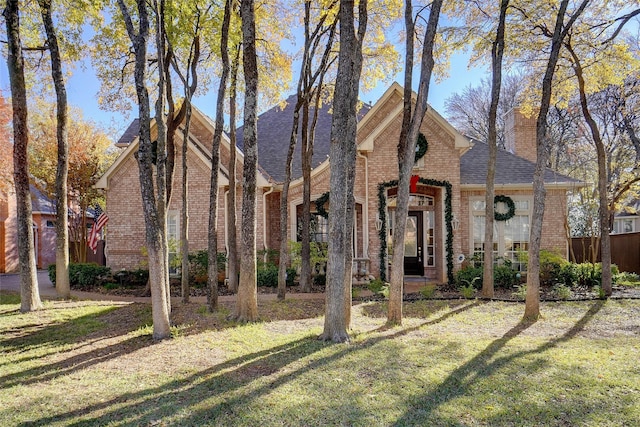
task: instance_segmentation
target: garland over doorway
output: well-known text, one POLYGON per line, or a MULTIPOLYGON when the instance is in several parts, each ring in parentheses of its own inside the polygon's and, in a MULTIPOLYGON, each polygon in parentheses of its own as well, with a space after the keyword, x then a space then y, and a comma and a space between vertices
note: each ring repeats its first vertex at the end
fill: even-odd
MULTIPOLYGON (((452 205, 452 186, 451 182, 417 177, 417 183, 425 185, 445 188, 445 224, 447 232, 446 245, 447 275, 447 279, 450 284, 454 283, 453 268, 453 229, 452 222, 453 218, 452 205)), ((393 180, 378 184, 378 213, 382 223, 379 231, 380 247, 380 276, 381 280, 386 281, 387 238, 386 203, 386 189, 398 186, 398 180, 393 180)))

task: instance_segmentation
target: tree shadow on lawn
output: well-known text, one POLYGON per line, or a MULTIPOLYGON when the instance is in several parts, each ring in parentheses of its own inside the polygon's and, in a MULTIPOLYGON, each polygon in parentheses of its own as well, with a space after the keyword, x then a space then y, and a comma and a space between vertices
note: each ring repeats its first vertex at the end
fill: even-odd
POLYGON ((139 318, 147 316, 145 307, 136 303, 123 306, 105 306, 104 310, 98 313, 92 313, 47 325, 33 324, 11 330, 16 336, 0 339, 0 348, 5 355, 33 352, 33 355, 9 362, 4 362, 0 365, 21 363, 44 358, 54 355, 67 354, 71 356, 55 362, 41 365, 0 377, 0 389, 9 388, 17 384, 26 385, 50 380, 62 375, 66 375, 138 350, 154 343, 149 335, 134 336, 124 340, 120 338, 140 328, 139 318), (61 353, 60 347, 68 348, 61 353), (115 343, 109 342, 115 339, 115 343))
POLYGON ((599 300, 595 302, 585 314, 566 332, 558 338, 550 340, 537 348, 499 357, 489 363, 491 358, 497 355, 508 343, 535 323, 522 320, 500 338, 494 341, 485 349, 452 373, 433 391, 416 399, 402 417, 398 419, 394 425, 399 426, 422 424, 427 425, 456 424, 461 421, 442 417, 436 413, 437 409, 446 403, 464 395, 469 392, 474 383, 486 378, 520 358, 541 353, 573 339, 602 308, 606 301, 599 300))
MULTIPOLYGON (((432 321, 428 321, 419 325, 418 328, 429 325, 442 322, 455 315, 481 305, 487 304, 490 301, 482 300, 422 300, 421 302, 403 303, 403 314, 405 318, 414 317, 425 318, 448 310, 432 321)), ((372 318, 387 318, 387 300, 383 303, 366 305, 362 309, 362 314, 367 317, 372 318)), ((393 328, 394 326, 384 325, 377 329, 379 331, 393 328)))
MULTIPOLYGON (((198 425, 204 422, 213 422, 235 416, 249 404, 278 388, 309 372, 320 369, 347 356, 371 347, 379 343, 406 335, 426 325, 437 323, 449 317, 482 303, 478 301, 417 326, 399 330, 392 334, 377 334, 353 344, 328 344, 321 341, 314 335, 227 361, 187 377, 141 391, 125 393, 111 400, 91 405, 58 415, 54 415, 21 424, 22 426, 47 425, 56 422, 74 421, 69 425, 104 425, 117 419, 124 425, 145 425, 182 412, 187 414, 178 421, 180 425, 198 425), (339 346, 335 352, 327 356, 312 360, 303 366, 285 374, 280 372, 289 365, 332 345, 339 346), (279 376, 252 389, 241 390, 255 381, 279 372, 279 376), (198 407, 206 400, 226 393, 229 397, 203 409, 198 407)), ((359 410, 350 407, 351 412, 359 410)), ((362 407, 363 415, 367 408, 362 407)))

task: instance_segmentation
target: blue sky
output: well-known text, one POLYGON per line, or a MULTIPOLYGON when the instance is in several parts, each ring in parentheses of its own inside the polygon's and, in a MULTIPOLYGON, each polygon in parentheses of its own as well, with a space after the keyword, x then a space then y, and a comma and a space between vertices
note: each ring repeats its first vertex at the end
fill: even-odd
MULTIPOLYGON (((87 59, 85 68, 77 66, 67 84, 68 95, 70 104, 81 108, 85 118, 96 122, 111 130, 110 135, 116 139, 126 128, 130 122, 135 116, 135 112, 130 112, 128 115, 100 110, 98 105, 97 98, 99 83, 87 59)), ((432 80, 429 96, 429 103, 434 109, 444 116, 444 103, 447 98, 470 84, 477 85, 481 78, 485 76, 487 71, 483 69, 468 69, 468 55, 458 54, 452 57, 448 78, 438 82, 432 80)), ((208 95, 194 100, 194 104, 207 115, 215 118, 215 90, 210 90, 208 95)), ((361 99, 367 102, 375 103, 389 86, 388 82, 379 85, 371 91, 361 94, 361 99)), ((9 98, 9 81, 7 71, 6 62, 0 68, 0 87, 5 95, 9 98)), ((400 73, 395 79, 402 84, 403 77, 400 73)))

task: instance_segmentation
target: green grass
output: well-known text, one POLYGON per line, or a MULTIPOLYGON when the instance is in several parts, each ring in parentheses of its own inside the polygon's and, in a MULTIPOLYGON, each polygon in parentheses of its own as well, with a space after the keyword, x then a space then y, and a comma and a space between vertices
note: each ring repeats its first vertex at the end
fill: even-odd
POLYGON ((261 303, 262 322, 240 325, 226 320, 225 316, 208 313, 197 304, 174 305, 174 339, 156 343, 150 339, 150 308, 142 304, 119 305, 85 302, 47 302, 44 311, 28 314, 19 313, 18 300, 2 299, 0 312, 0 425, 85 426, 136 426, 140 425, 211 426, 351 425, 356 426, 418 425, 425 426, 533 426, 627 426, 640 424, 640 300, 545 303, 541 306, 544 318, 533 324, 521 323, 523 304, 473 301, 422 301, 406 304, 403 327, 385 327, 385 301, 354 305, 351 344, 326 344, 315 339, 322 329, 322 302, 296 301, 261 303))

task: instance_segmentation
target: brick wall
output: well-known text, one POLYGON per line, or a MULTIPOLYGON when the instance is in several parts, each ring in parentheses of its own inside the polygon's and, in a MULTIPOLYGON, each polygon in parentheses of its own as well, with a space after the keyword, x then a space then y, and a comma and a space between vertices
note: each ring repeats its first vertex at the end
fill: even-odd
POLYGON ((3 256, 4 260, 4 272, 15 272, 19 271, 19 259, 17 243, 18 243, 17 234, 16 203, 15 194, 12 192, 5 195, 4 207, 1 209, 4 220, 3 222, 4 226, 4 236, 3 242, 0 246, 4 246, 4 252, 0 252, 0 256, 3 256))
POLYGON ((525 117, 519 109, 516 108, 509 111, 505 117, 505 148, 512 153, 524 158, 534 163, 536 162, 536 122, 537 118, 534 114, 530 117, 525 117))
MULTIPOLYGON (((567 202, 565 190, 553 189, 548 189, 545 204, 545 214, 543 220, 543 227, 541 239, 541 249, 556 251, 567 258, 568 242, 565 232, 564 224, 567 211, 567 202)), ((467 255, 472 252, 472 229, 471 214, 469 210, 469 202, 471 198, 479 197, 484 198, 485 192, 476 190, 472 191, 463 190, 461 194, 460 225, 459 232, 462 244, 462 253, 467 255)), ((520 196, 529 198, 530 202, 530 212, 533 212, 533 190, 511 190, 509 191, 496 191, 496 195, 502 194, 512 197, 520 196)))
MULTIPOLYGON (((146 268, 146 260, 143 254, 145 243, 145 226, 141 198, 137 161, 131 156, 121 163, 119 167, 111 176, 106 196, 107 202, 106 211, 110 218, 107 228, 106 247, 107 265, 115 270, 126 269, 146 268)), ((193 151, 189 151, 187 159, 188 169, 189 229, 189 252, 207 248, 207 236, 209 211, 210 168, 193 151)), ((181 217, 182 199, 182 164, 181 143, 178 141, 174 186, 169 211, 181 217)), ((221 188, 218 194, 217 222, 218 226, 218 251, 225 251, 224 217, 225 191, 221 188)))

